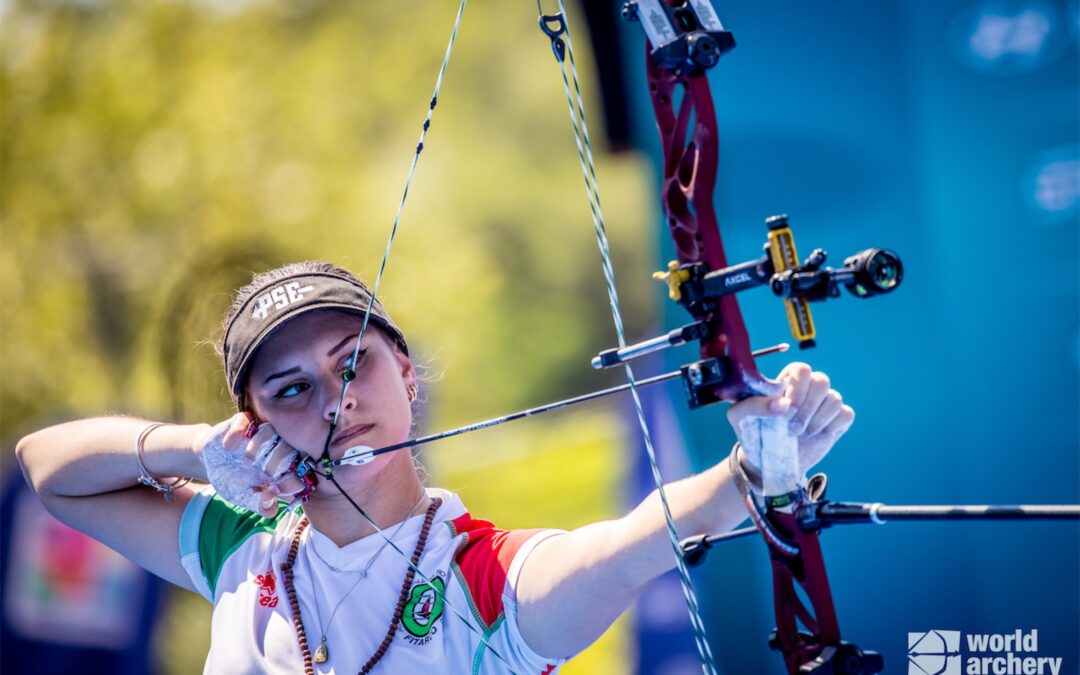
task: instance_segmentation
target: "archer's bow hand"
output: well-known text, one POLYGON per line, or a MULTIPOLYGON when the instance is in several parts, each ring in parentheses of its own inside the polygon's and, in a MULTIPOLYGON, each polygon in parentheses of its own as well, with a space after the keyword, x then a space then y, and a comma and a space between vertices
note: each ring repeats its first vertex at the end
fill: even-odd
POLYGON ((854 420, 854 410, 843 402, 841 395, 831 387, 829 378, 825 373, 813 371, 806 363, 794 362, 785 367, 777 378, 785 385, 780 395, 775 397, 755 396, 749 397, 731 406, 728 411, 728 418, 749 458, 753 469, 761 471, 750 449, 759 447, 762 442, 761 429, 765 420, 775 420, 771 425, 786 426, 787 432, 797 440, 799 469, 805 473, 823 459, 837 441, 850 427, 854 420))
POLYGON ((305 487, 292 469, 300 453, 286 443, 269 424, 253 425, 253 419, 246 413, 239 413, 231 418, 215 426, 198 440, 197 449, 205 467, 209 481, 223 499, 266 517, 272 517, 278 512, 278 499, 289 501, 305 487))

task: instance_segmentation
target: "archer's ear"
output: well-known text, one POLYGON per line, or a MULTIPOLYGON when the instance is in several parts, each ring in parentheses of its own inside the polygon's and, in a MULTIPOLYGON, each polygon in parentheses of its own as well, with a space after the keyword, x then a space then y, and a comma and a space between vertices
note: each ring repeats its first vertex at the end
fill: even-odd
POLYGON ((419 376, 417 370, 410 357, 393 341, 387 340, 399 365, 400 370, 405 386, 418 385, 419 376))

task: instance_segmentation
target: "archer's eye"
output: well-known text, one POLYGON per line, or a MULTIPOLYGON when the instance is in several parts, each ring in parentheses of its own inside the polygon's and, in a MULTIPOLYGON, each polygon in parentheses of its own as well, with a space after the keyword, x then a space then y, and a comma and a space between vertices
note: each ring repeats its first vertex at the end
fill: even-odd
POLYGON ((356 363, 353 366, 351 357, 346 360, 340 371, 340 375, 344 382, 349 382, 355 379, 359 368, 363 366, 365 360, 364 358, 368 350, 362 348, 357 355, 356 363))
POLYGON ((306 391, 311 387, 307 384, 302 382, 297 382, 283 388, 273 395, 275 399, 282 399, 291 398, 300 394, 306 391))

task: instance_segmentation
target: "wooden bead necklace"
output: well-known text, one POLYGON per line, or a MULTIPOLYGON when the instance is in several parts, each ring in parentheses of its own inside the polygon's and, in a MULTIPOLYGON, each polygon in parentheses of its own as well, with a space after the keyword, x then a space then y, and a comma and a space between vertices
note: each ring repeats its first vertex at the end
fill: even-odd
MULTIPOLYGON (((406 516, 389 537, 383 536, 383 543, 360 572, 350 588, 340 596, 327 621, 324 628, 321 611, 318 600, 318 591, 312 578, 313 599, 315 607, 315 615, 320 638, 319 643, 314 653, 314 662, 318 664, 326 662, 330 658, 326 633, 330 630, 333 621, 339 608, 348 598, 352 592, 367 576, 371 568, 380 555, 395 539, 411 518, 414 511, 426 497, 426 492, 421 491, 421 495, 413 505, 406 516)), ((311 545, 311 552, 322 563, 333 572, 357 574, 356 572, 336 567, 325 560, 319 553, 317 546, 311 545)))
MULTIPOLYGON (((360 675, 367 675, 383 657, 388 649, 397 631, 397 627, 401 620, 418 564, 422 556, 434 517, 442 502, 441 498, 434 498, 427 511, 423 525, 405 577, 388 631, 378 648, 360 670, 360 675)), ((314 663, 307 639, 297 595, 293 581, 293 569, 303 531, 310 524, 306 516, 298 524, 292 539, 286 560, 280 564, 284 584, 292 613, 300 649, 304 662, 304 675, 315 675, 314 663)))

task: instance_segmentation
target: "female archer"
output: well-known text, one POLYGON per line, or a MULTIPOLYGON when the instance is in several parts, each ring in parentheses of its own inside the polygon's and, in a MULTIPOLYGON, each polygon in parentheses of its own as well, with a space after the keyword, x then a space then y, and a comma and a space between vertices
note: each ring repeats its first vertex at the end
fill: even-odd
MULTIPOLYGON (((96 538, 163 579, 201 594, 214 605, 207 673, 383 672, 388 673, 548 673, 595 641, 630 604, 646 584, 675 565, 656 491, 625 516, 572 530, 502 530, 470 515, 456 494, 425 486, 409 452, 383 453, 362 466, 341 466, 330 474, 325 465, 355 447, 380 448, 404 441, 410 433, 420 380, 403 333, 359 279, 329 263, 306 262, 262 273, 240 291, 226 319, 221 351, 228 385, 239 413, 218 425, 176 425, 118 416, 80 420, 46 428, 22 439, 16 449, 23 471, 44 505, 62 521, 96 538)), ((782 421, 797 440, 800 467, 819 462, 855 418, 824 375, 794 363, 781 372, 782 393, 774 397, 750 397, 732 406, 727 414, 742 443, 762 443, 754 427, 765 417, 782 421)), ((678 531, 689 534, 730 529, 747 517, 739 486, 758 481, 758 466, 737 446, 727 461, 665 487, 678 531)))

